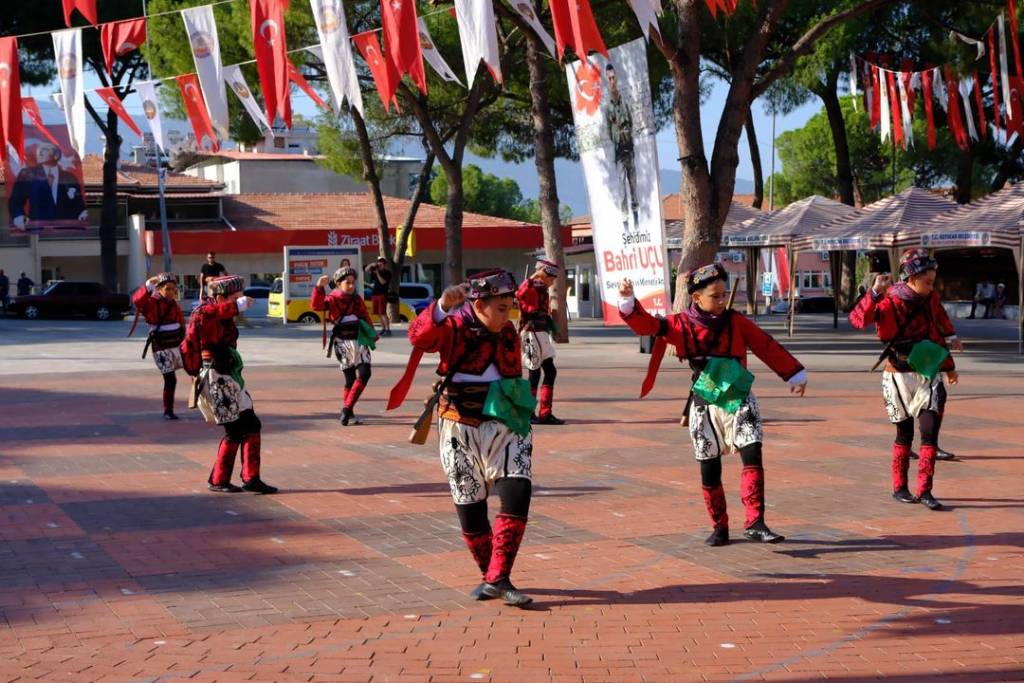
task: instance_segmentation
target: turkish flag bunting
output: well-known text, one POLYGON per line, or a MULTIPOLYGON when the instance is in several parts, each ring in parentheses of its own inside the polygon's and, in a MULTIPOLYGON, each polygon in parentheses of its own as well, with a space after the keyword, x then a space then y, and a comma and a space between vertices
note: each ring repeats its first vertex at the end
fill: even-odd
POLYGON ((923 100, 926 117, 928 145, 930 150, 934 150, 936 146, 936 133, 934 120, 933 99, 933 87, 932 83, 933 75, 933 70, 929 68, 922 72, 922 80, 923 100))
POLYGON ((268 122, 273 125, 278 114, 281 114, 286 126, 291 129, 291 109, 284 106, 289 97, 290 88, 285 30, 284 13, 288 6, 288 0, 250 0, 251 22, 258 72, 266 107, 268 122))
POLYGON ((408 74, 423 94, 427 94, 427 89, 420 42, 415 0, 381 0, 382 28, 387 50, 387 57, 394 65, 399 75, 408 74))
POLYGON ((1024 65, 1022 63, 1015 4, 1015 0, 1008 0, 1009 22, 1009 31, 1011 35, 1015 61, 1016 74, 1019 79, 1024 79, 1024 65))
POLYGON ((972 76, 974 82, 973 87, 973 93, 979 120, 979 135, 984 138, 987 128, 987 124, 980 82, 977 71, 973 71, 972 76))
POLYGON ((63 0, 63 7, 66 26, 72 27, 71 16, 74 9, 78 9, 81 14, 94 26, 98 24, 98 16, 96 6, 96 0, 63 0))
POLYGON ((901 71, 900 78, 903 84, 904 92, 906 93, 908 109, 912 118, 914 114, 915 104, 916 99, 915 91, 911 84, 911 80, 913 76, 914 65, 911 59, 904 59, 901 64, 901 71))
POLYGON ((998 72, 997 59, 995 48, 995 29, 991 27, 987 33, 987 41, 989 54, 993 99, 993 109, 995 126, 997 130, 1002 127, 1000 107, 1000 88, 998 72))
POLYGON ((197 147, 201 150, 219 151, 220 144, 214 132, 212 124, 201 90, 197 75, 193 73, 185 75, 176 78, 197 143, 197 147))
POLYGON ((559 61, 561 61, 566 47, 572 47, 579 59, 585 59, 589 51, 596 51, 608 58, 608 52, 598 29, 588 0, 551 0, 550 5, 559 61))
MULTIPOLYGON (((874 129, 880 125, 881 113, 881 93, 880 72, 877 66, 872 65, 870 66, 871 72, 872 96, 870 114, 870 127, 874 129)), ((874 55, 869 53, 869 58, 873 60, 874 55)))
POLYGON ((375 31, 369 31, 351 36, 352 40, 369 67, 382 102, 387 110, 393 102, 398 111, 398 103, 395 93, 400 77, 394 64, 384 57, 375 31))
POLYGON ((113 89, 109 87, 97 88, 96 92, 103 100, 132 131, 142 139, 143 133, 131 117, 125 108, 122 102, 113 89))
POLYGON ((1016 135, 1024 137, 1024 102, 1021 97, 1024 92, 1024 80, 1016 77, 1008 77, 1010 92, 1012 116, 1007 117, 1006 123, 1008 138, 1016 135))
POLYGON ((288 74, 290 79, 313 100, 315 104, 325 110, 330 111, 330 107, 318 94, 311 86, 294 64, 289 59, 288 68, 288 74))
POLYGON ((24 97, 22 100, 23 111, 38 131, 43 135, 58 149, 62 149, 63 147, 44 125, 38 104, 33 97, 24 97))
POLYGON ((102 51, 108 74, 112 74, 112 67, 117 58, 138 49, 145 43, 147 35, 146 30, 146 22, 144 18, 102 24, 100 28, 102 51))
POLYGON ((3 147, 0 151, 0 158, 7 159, 12 150, 18 157, 19 162, 24 160, 24 136, 22 120, 22 102, 20 90, 20 75, 17 40, 15 37, 0 38, 0 134, 2 134, 3 147))
POLYGON ((959 83, 948 65, 944 70, 945 81, 948 98, 947 119, 956 143, 961 150, 968 150, 969 142, 960 111, 959 83))
POLYGON ((886 71, 885 73, 890 105, 890 109, 893 125, 895 144, 906 149, 903 127, 899 93, 896 83, 895 74, 891 71, 886 71))

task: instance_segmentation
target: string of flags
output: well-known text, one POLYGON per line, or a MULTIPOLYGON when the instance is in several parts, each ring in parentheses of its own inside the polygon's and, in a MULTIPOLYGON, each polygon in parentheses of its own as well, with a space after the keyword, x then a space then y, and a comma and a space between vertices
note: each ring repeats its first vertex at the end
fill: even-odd
MULTIPOLYGON (((264 104, 258 105, 239 66, 222 64, 213 6, 237 0, 217 0, 205 5, 162 12, 152 16, 181 13, 196 69, 191 73, 132 84, 157 145, 167 152, 155 87, 161 81, 176 81, 197 142, 202 149, 216 150, 229 135, 227 92, 229 86, 257 126, 268 131, 279 118, 291 128, 290 87, 294 83, 321 108, 331 108, 309 84, 288 55, 284 17, 290 0, 249 0, 255 58, 264 104)), ((340 110, 345 103, 362 114, 363 106, 352 50, 353 44, 367 65, 383 105, 398 110, 397 87, 402 77, 407 75, 422 93, 428 94, 424 59, 443 80, 462 83, 433 43, 426 22, 417 13, 416 0, 381 0, 382 28, 349 36, 342 0, 310 0, 320 44, 306 47, 323 63, 334 106, 340 110)), ((66 29, 52 31, 59 92, 53 97, 64 114, 71 146, 83 157, 85 152, 86 108, 83 74, 82 27, 71 26, 76 12, 99 32, 104 65, 109 76, 117 59, 142 47, 147 39, 147 16, 104 23, 98 22, 97 0, 61 0, 66 29)), ((588 0, 549 0, 554 38, 544 28, 530 0, 514 0, 510 7, 534 30, 550 54, 561 62, 568 47, 582 60, 592 52, 609 55, 588 0)), ((0 157, 24 161, 23 115, 47 136, 35 99, 21 96, 17 36, 0 37, 0 157)), ((496 83, 502 84, 496 20, 492 2, 485 0, 456 0, 449 11, 457 22, 468 89, 482 63, 496 83)), ((661 0, 627 0, 646 38, 658 30, 657 17, 662 14, 661 0)), ((113 88, 91 89, 136 135, 143 135, 113 88)), ((734 14, 739 0, 704 0, 712 16, 734 14)))
POLYGON ((958 74, 949 64, 918 69, 908 59, 895 64, 888 55, 869 53, 863 57, 851 54, 849 79, 855 107, 861 100, 868 115, 871 128, 878 131, 881 139, 905 150, 914 146, 913 126, 917 93, 921 95, 926 124, 928 150, 936 148, 935 102, 943 111, 953 139, 959 148, 965 150, 988 135, 989 123, 995 140, 1010 146, 1019 137, 1024 137, 1024 63, 1021 59, 1016 12, 1016 0, 1007 0, 1007 12, 1000 14, 978 40, 952 30, 950 37, 975 47, 977 51, 976 61, 981 61, 988 54, 988 90, 991 95, 991 110, 986 106, 985 81, 976 68, 965 74, 958 74), (1009 73, 1008 47, 1013 49, 1015 73, 1009 73), (1007 14, 1010 26, 1006 26, 1007 14))

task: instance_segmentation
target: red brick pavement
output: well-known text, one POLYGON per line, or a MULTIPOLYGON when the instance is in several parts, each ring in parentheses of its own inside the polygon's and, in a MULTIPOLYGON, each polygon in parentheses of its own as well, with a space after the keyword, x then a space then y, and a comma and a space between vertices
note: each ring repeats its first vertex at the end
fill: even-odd
MULTIPOLYGON (((246 376, 264 426, 265 479, 283 488, 279 496, 215 495, 205 491, 205 479, 219 434, 192 414, 177 424, 158 420, 159 380, 151 370, 130 371, 113 383, 103 374, 7 377, 0 386, 0 681, 262 680, 267 681, 507 681, 872 680, 1024 680, 1024 553, 1020 378, 989 372, 972 374, 953 392, 941 443, 964 457, 938 466, 936 493, 951 509, 940 513, 894 503, 888 496, 889 427, 885 423, 875 374, 818 373, 805 400, 792 399, 778 380, 760 373, 757 388, 766 419, 768 521, 791 540, 771 547, 739 542, 714 550, 701 544, 708 527, 688 439, 676 422, 685 375, 680 367, 668 368, 649 400, 635 402, 642 359, 630 358, 628 367, 599 371, 562 367, 557 412, 571 421, 563 428, 540 428, 535 435, 533 516, 516 569, 516 582, 537 599, 529 612, 467 599, 478 576, 462 543, 436 458, 436 443, 418 448, 405 443, 416 401, 395 415, 377 416, 397 368, 378 368, 361 406, 368 424, 344 431, 334 422, 340 377, 332 368, 250 368, 246 376)), ((738 537, 738 462, 725 463, 726 488, 738 537)))

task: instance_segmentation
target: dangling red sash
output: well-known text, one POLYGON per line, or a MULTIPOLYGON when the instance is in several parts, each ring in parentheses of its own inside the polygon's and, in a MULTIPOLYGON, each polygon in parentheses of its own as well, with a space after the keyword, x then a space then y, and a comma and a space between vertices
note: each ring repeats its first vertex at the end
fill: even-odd
POLYGON ((420 362, 424 353, 421 349, 413 348, 405 370, 402 376, 394 386, 390 392, 386 410, 392 410, 397 408, 402 405, 408 393, 420 362))
POLYGON ((667 339, 663 336, 657 336, 652 349, 647 372, 641 388, 640 399, 644 398, 652 389, 656 380, 659 369, 667 348, 667 339))

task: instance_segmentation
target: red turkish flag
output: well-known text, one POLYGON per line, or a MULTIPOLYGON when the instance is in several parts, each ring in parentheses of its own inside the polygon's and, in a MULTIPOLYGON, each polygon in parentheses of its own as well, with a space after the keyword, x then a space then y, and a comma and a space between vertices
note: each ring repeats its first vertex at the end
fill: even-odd
POLYGON ((285 104, 289 97, 290 85, 288 74, 288 63, 285 33, 284 13, 288 5, 288 0, 250 0, 252 30, 258 71, 266 107, 268 121, 272 125, 280 112, 287 128, 291 128, 290 106, 286 108, 285 104))
POLYGON ((81 14, 94 26, 98 24, 98 18, 96 6, 96 0, 63 0, 63 7, 66 26, 71 27, 71 16, 74 9, 78 9, 81 14))
POLYGON ((399 75, 408 74, 423 94, 427 94, 427 89, 424 70, 415 0, 381 0, 382 30, 387 48, 387 57, 394 65, 399 75))
POLYGON ((1010 88, 1010 104, 1012 111, 1012 116, 1005 119, 1008 138, 1014 135, 1024 136, 1024 80, 1014 76, 1008 76, 1010 88))
POLYGON ((214 131, 208 110, 202 95, 201 88, 196 73, 184 75, 176 78, 197 143, 197 147, 201 150, 208 149, 215 152, 220 150, 220 144, 214 131))
POLYGON ((7 159, 12 150, 17 156, 19 161, 24 160, 24 136, 22 120, 22 102, 20 90, 20 75, 17 40, 15 37, 0 38, 0 135, 2 135, 3 147, 0 151, 0 158, 7 159))
POLYGON ((561 61, 566 47, 572 47, 578 58, 584 59, 590 51, 596 51, 608 58, 608 52, 599 32, 588 0, 551 0, 550 4, 559 60, 561 61))
POLYGON ((923 100, 926 116, 928 147, 930 151, 936 149, 936 133, 934 117, 933 100, 933 77, 934 73, 931 68, 927 68, 922 74, 922 80, 923 100))
POLYGON ((108 74, 112 74, 112 67, 117 58, 138 49, 145 43, 147 35, 146 30, 146 22, 144 18, 106 23, 102 24, 100 28, 102 51, 108 74))
POLYGON ((375 30, 353 35, 351 39, 370 68, 380 98, 386 109, 393 103, 398 111, 398 103, 395 93, 400 77, 394 64, 384 57, 375 30))
POLYGON ((96 92, 103 100, 132 131, 142 139, 143 133, 131 117, 125 108, 122 102, 113 89, 109 87, 97 88, 96 92))
POLYGON ((296 84, 301 89, 320 107, 330 112, 330 107, 318 94, 311 86, 294 64, 289 59, 288 68, 288 73, 290 80, 296 84))
POLYGON ((1000 107, 1000 96, 1001 86, 999 80, 999 70, 997 64, 997 55, 995 47, 995 29, 993 26, 987 33, 987 40, 989 55, 994 117, 996 130, 1002 127, 1000 107))
POLYGON ((23 113, 27 116, 38 132, 45 136, 56 148, 60 149, 64 148, 61 144, 50 132, 45 126, 43 122, 41 112, 37 103, 33 97, 24 97, 22 100, 23 113))

